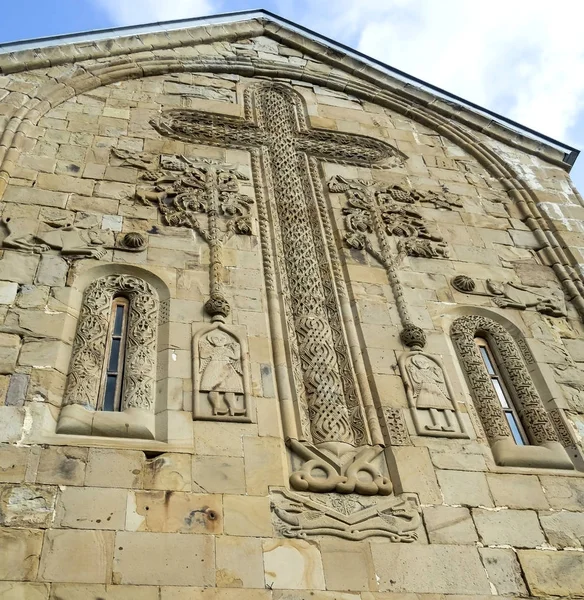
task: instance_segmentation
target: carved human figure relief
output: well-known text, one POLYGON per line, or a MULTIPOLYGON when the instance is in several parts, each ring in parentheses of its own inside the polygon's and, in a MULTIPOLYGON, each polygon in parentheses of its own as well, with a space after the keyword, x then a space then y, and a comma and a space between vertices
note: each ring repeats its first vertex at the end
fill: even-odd
MULTIPOLYGON (((395 165, 403 162, 404 156, 385 142, 358 135, 313 129, 308 125, 302 99, 289 87, 282 84, 260 83, 245 90, 245 119, 184 109, 167 110, 151 123, 162 135, 193 143, 239 148, 251 152, 258 197, 266 190, 267 207, 257 208, 263 214, 270 214, 270 230, 260 223, 263 249, 278 248, 280 296, 277 301, 283 308, 283 313, 269 300, 271 325, 280 320, 286 352, 292 368, 278 371, 278 385, 287 403, 282 410, 288 445, 296 459, 297 471, 291 475, 291 484, 302 489, 350 492, 360 486, 368 494, 389 493, 392 485, 381 467, 382 438, 372 405, 364 406, 361 380, 357 381, 352 352, 349 348, 326 240, 323 236, 323 215, 317 205, 314 189, 321 184, 310 162, 316 159, 358 165, 395 165), (376 427, 374 447, 371 431, 376 427)), ((264 256, 265 264, 273 259, 264 256)))
POLYGON ((454 399, 452 388, 445 372, 443 364, 438 357, 420 352, 409 352, 401 355, 398 362, 404 382, 414 424, 418 435, 460 438, 468 438, 459 412, 454 399))
POLYGON ((247 353, 239 337, 225 325, 218 322, 197 333, 194 339, 194 366, 195 384, 194 419, 251 422, 253 417, 250 406, 249 385, 247 370, 247 353))
POLYGON ((552 317, 565 317, 567 313, 564 295, 560 290, 552 290, 542 287, 528 286, 510 281, 504 282, 498 282, 490 279, 486 280, 486 291, 478 291, 476 282, 470 277, 463 275, 458 275, 451 280, 451 284, 457 291, 471 295, 491 297, 494 304, 502 308, 512 308, 520 310, 533 309, 542 314, 552 317))
POLYGON ((44 224, 51 228, 45 231, 39 231, 39 223, 30 219, 9 217, 1 220, 3 228, 7 234, 2 241, 2 247, 40 254, 55 250, 65 257, 73 259, 87 257, 99 259, 103 257, 108 249, 121 250, 132 252, 140 252, 145 250, 147 246, 147 238, 140 233, 131 232, 119 237, 114 243, 113 231, 93 227, 87 228, 76 226, 68 219, 46 221, 44 224))

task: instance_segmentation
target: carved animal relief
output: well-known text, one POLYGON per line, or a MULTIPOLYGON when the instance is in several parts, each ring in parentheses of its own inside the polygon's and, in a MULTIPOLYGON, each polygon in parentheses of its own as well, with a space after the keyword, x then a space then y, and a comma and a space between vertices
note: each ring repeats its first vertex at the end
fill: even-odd
POLYGON ((252 235, 250 209, 253 199, 239 192, 239 182, 248 180, 246 176, 233 166, 221 164, 208 160, 191 160, 183 156, 171 155, 151 155, 115 149, 114 154, 126 164, 144 170, 141 179, 144 183, 136 192, 136 197, 146 206, 156 206, 162 215, 164 224, 175 227, 185 227, 195 230, 210 247, 210 298, 205 305, 206 311, 212 316, 224 319, 231 311, 223 292, 221 273, 223 265, 222 250, 233 235, 252 235))
POLYGON ((251 153, 258 198, 267 285, 273 293, 272 252, 276 247, 281 301, 284 309, 283 322, 274 301, 270 303, 272 327, 283 327, 287 354, 291 363, 292 379, 280 370, 278 384, 287 403, 294 402, 293 409, 283 408, 284 424, 296 471, 291 475, 291 484, 302 489, 350 492, 360 485, 358 473, 370 472, 365 481, 368 494, 386 493, 391 484, 382 474, 380 446, 370 446, 383 441, 371 401, 365 406, 362 398, 371 398, 361 386, 368 384, 364 378, 357 382, 354 367, 354 355, 348 347, 329 254, 330 246, 322 231, 331 227, 318 202, 320 184, 316 159, 362 165, 395 165, 403 161, 404 156, 384 142, 363 136, 313 129, 308 126, 301 98, 289 87, 279 84, 262 83, 248 88, 245 95, 245 120, 183 109, 166 111, 151 124, 163 135, 187 142, 245 149, 251 153), (268 192, 264 205, 263 188, 268 192))
POLYGON ((457 408, 452 389, 441 362, 438 358, 431 355, 419 352, 409 352, 401 355, 398 362, 401 374, 405 385, 407 397, 415 427, 418 435, 457 438, 469 438, 464 428, 460 414, 457 408))
POLYGON ((68 218, 41 222, 23 218, 4 218, 1 222, 6 235, 2 241, 3 247, 30 253, 42 254, 54 251, 69 259, 92 258, 100 259, 105 255, 107 250, 121 250, 131 252, 139 252, 146 249, 147 243, 146 237, 136 231, 120 235, 114 240, 114 231, 93 227, 83 227, 79 225, 75 225, 68 218))
POLYGON ((354 494, 347 495, 335 494, 324 496, 297 493, 280 490, 272 493, 271 507, 275 517, 277 530, 285 537, 308 539, 313 536, 332 536, 354 541, 362 540, 371 537, 382 537, 394 542, 408 543, 418 539, 417 531, 421 524, 420 507, 416 496, 411 493, 385 499, 368 498, 354 494))
POLYGON ((252 416, 250 407, 247 354, 240 339, 227 326, 216 323, 195 334, 194 342, 194 378, 195 384, 194 419, 251 422, 252 416))
POLYGON ((545 315, 553 317, 561 317, 566 316, 566 309, 565 298, 559 290, 554 291, 541 287, 527 286, 512 282, 498 282, 488 279, 486 283, 486 291, 479 291, 475 281, 468 276, 460 275, 452 278, 451 285, 458 291, 467 294, 492 298, 494 304, 502 308, 512 308, 520 310, 533 309, 545 315))

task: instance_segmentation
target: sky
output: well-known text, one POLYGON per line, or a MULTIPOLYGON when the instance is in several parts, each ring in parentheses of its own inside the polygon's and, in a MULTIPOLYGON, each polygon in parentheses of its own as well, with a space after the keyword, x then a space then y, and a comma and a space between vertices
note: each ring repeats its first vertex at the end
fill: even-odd
MULTIPOLYGON (((576 148, 584 150, 584 37, 581 24, 584 17, 584 2, 579 0, 406 0, 216 0, 3 0, 0 24, 0 43, 4 42, 111 27, 202 16, 245 9, 263 8, 358 50, 393 67, 401 70, 576 148)), ((570 174, 578 187, 584 194, 584 152, 570 174)))

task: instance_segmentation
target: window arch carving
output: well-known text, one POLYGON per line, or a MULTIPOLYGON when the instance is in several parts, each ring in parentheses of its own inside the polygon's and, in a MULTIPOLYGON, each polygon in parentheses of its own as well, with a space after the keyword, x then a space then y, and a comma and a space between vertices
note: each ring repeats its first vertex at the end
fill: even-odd
MULTIPOLYGON (((128 300, 129 306, 120 409, 121 413, 134 409, 154 415, 156 386, 157 332, 160 302, 156 288, 136 275, 116 274, 95 279, 87 288, 84 294, 74 343, 61 415, 57 432, 62 433, 90 433, 94 435, 107 435, 95 421, 88 425, 86 417, 81 419, 84 423, 75 425, 72 432, 68 417, 72 417, 71 406, 96 414, 101 386, 110 328, 110 317, 114 299, 121 296, 128 300)), ((132 432, 132 423, 126 423, 126 435, 119 431, 109 434, 127 437, 153 437, 152 432, 144 434, 144 427, 139 427, 132 432)), ((78 411, 72 421, 80 419, 78 411)), ((110 414, 110 420, 119 415, 110 414)))
POLYGON ((566 468, 572 469, 573 465, 559 441, 557 433, 532 380, 518 345, 508 331, 502 325, 487 317, 478 314, 457 318, 451 326, 451 335, 472 393, 477 411, 486 435, 491 444, 496 462, 501 465, 566 468), (503 374, 519 418, 531 445, 517 446, 486 367, 475 340, 476 337, 485 338, 503 374))

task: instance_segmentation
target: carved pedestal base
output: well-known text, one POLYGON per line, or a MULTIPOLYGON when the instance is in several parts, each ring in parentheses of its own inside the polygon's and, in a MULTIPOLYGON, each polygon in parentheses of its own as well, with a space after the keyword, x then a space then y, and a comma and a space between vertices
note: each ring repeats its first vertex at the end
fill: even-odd
POLYGON ((403 494, 398 497, 379 498, 365 497, 354 494, 347 495, 335 494, 320 495, 314 494, 303 494, 282 490, 275 490, 271 496, 271 508, 274 515, 275 527, 285 537, 305 538, 321 535, 328 535, 355 541, 371 537, 384 537, 393 542, 413 542, 418 538, 417 529, 421 526, 420 509, 417 497, 413 494, 403 494))
POLYGON ((125 438, 146 439, 151 440, 155 439, 155 415, 149 411, 135 408, 130 408, 120 412, 100 411, 94 411, 78 405, 67 405, 61 411, 56 431, 59 434, 96 436, 125 438))
POLYGON ((388 495, 392 493, 393 487, 390 479, 383 474, 377 462, 381 463, 382 446, 354 448, 346 444, 324 444, 318 447, 290 439, 288 444, 294 455, 304 461, 300 468, 294 471, 290 477, 290 483, 293 488, 300 491, 325 492, 335 492, 343 494, 357 493, 369 496, 374 495, 388 495))

